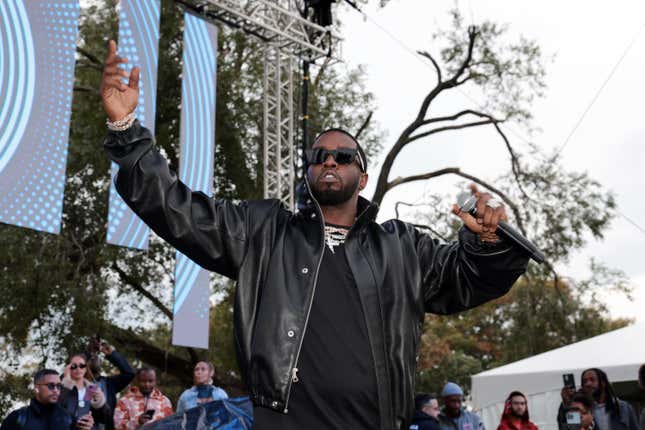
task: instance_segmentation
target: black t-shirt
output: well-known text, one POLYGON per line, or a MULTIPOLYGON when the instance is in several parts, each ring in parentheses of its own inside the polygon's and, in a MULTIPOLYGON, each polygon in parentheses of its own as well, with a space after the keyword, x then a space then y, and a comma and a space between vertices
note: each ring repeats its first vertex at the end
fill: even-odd
POLYGON ((345 255, 344 240, 349 228, 329 225, 325 227, 326 244, 324 256, 320 268, 312 307, 297 365, 299 382, 292 383, 287 415, 265 408, 254 408, 254 429, 267 430, 279 429, 283 430, 376 429, 380 427, 376 379, 365 319, 357 289, 345 255))

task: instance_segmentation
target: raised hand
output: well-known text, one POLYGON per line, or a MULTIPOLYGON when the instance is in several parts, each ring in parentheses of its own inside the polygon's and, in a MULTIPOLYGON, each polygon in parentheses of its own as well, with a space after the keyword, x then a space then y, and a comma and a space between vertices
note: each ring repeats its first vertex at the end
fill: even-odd
POLYGON ((479 235, 481 240, 485 242, 497 242, 500 238, 494 233, 497 229, 498 223, 501 220, 507 221, 507 217, 504 205, 493 200, 491 193, 483 193, 479 192, 475 184, 471 184, 470 188, 473 195, 477 198, 476 217, 474 217, 468 213, 461 210, 457 203, 452 206, 453 213, 460 217, 468 229, 479 235))
POLYGON ((139 96, 139 81, 140 71, 138 67, 134 67, 128 72, 119 68, 119 64, 126 63, 128 59, 117 56, 117 45, 115 41, 109 40, 108 53, 104 65, 100 91, 102 100, 103 107, 110 121, 114 122, 124 118, 136 108, 139 96), (122 78, 128 78, 128 84, 127 85, 122 82, 122 78))

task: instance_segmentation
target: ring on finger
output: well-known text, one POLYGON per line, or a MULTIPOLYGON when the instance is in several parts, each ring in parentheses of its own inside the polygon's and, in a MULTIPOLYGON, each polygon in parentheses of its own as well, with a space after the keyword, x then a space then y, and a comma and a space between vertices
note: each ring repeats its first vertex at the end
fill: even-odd
POLYGON ((489 208, 495 209, 501 206, 502 204, 499 200, 495 199, 490 199, 486 202, 486 206, 491 207, 489 208))

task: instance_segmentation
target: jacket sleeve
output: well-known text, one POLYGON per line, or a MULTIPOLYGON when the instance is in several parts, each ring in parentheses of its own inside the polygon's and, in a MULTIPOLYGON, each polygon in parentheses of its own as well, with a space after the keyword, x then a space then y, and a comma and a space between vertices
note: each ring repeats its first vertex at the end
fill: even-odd
POLYGON ((212 199, 202 192, 194 192, 178 179, 176 173, 169 168, 167 160, 154 148, 152 134, 135 120, 134 125, 125 131, 119 132, 110 131, 104 143, 104 147, 111 159, 119 165, 119 171, 115 181, 117 191, 134 212, 154 231, 178 250, 203 267, 234 279, 237 275, 245 249, 247 233, 246 220, 247 205, 243 203, 238 205, 228 201, 212 199))
POLYGON ((436 240, 412 227, 416 236, 415 244, 421 270, 425 308, 426 312, 441 314, 450 314, 469 309, 506 294, 520 275, 526 270, 528 258, 502 241, 493 245, 482 243, 477 235, 473 233, 464 226, 459 230, 459 241, 448 244, 441 244, 436 240))
POLYGON ((186 399, 186 391, 184 391, 180 396, 177 403, 177 408, 176 413, 182 413, 185 411, 186 405, 185 403, 186 399))
POLYGON ((120 373, 117 375, 112 375, 107 378, 108 384, 112 385, 113 392, 115 395, 120 392, 134 379, 135 373, 131 366, 125 358, 118 351, 114 350, 111 354, 106 357, 113 365, 119 369, 120 373))

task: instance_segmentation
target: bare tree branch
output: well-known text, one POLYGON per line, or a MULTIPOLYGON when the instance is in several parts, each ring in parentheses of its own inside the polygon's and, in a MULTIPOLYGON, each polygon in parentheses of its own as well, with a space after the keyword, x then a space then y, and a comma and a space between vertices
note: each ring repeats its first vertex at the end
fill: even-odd
POLYGON ((422 138, 431 135, 446 131, 455 130, 480 126, 490 124, 494 124, 494 120, 481 120, 483 121, 478 121, 456 125, 440 127, 409 137, 405 144, 408 144, 414 141, 422 138))
POLYGON ((373 111, 370 111, 363 123, 360 127, 355 135, 355 137, 357 140, 365 129, 366 129, 370 122, 373 115, 373 111))
POLYGON ((75 85, 73 88, 74 91, 91 93, 96 96, 100 98, 100 94, 99 90, 93 87, 79 85, 75 85))
POLYGON ((400 177, 392 181, 387 184, 387 191, 388 191, 397 186, 414 181, 424 180, 448 174, 453 174, 470 180, 484 187, 501 198, 512 211, 515 217, 518 227, 525 236, 527 235, 518 206, 513 202, 507 194, 491 184, 475 176, 463 172, 458 168, 454 167, 450 167, 423 174, 410 176, 402 178, 400 177))
POLYGON ((80 60, 76 62, 76 67, 79 68, 89 68, 97 70, 102 72, 103 69, 102 66, 95 64, 96 63, 80 60))
MULTIPOLYGON (((431 227, 427 225, 412 223, 408 223, 418 228, 419 228, 428 230, 436 236, 445 242, 448 242, 448 239, 437 231, 431 227)), ((428 204, 415 204, 399 201, 395 205, 395 209, 396 219, 400 219, 399 214, 399 205, 403 205, 411 207, 426 205, 428 204)))
POLYGON ((147 290, 138 282, 130 275, 118 266, 117 262, 113 262, 112 267, 118 274, 121 279, 121 281, 142 295, 150 301, 156 307, 171 320, 173 319, 173 314, 160 300, 147 290))
POLYGON ((387 189, 388 191, 397 186, 407 183, 421 180, 425 180, 444 175, 449 174, 458 174, 461 170, 457 167, 450 167, 442 169, 423 174, 409 176, 407 177, 399 177, 395 179, 388 183, 387 189))
POLYGON ((442 73, 440 68, 437 62, 432 56, 432 55, 425 51, 417 51, 420 55, 429 59, 432 63, 435 69, 437 76, 437 78, 439 85, 442 81, 442 73))
POLYGON ((102 70, 103 65, 103 63, 100 59, 83 48, 76 46, 76 51, 81 54, 95 64, 100 66, 102 70))

